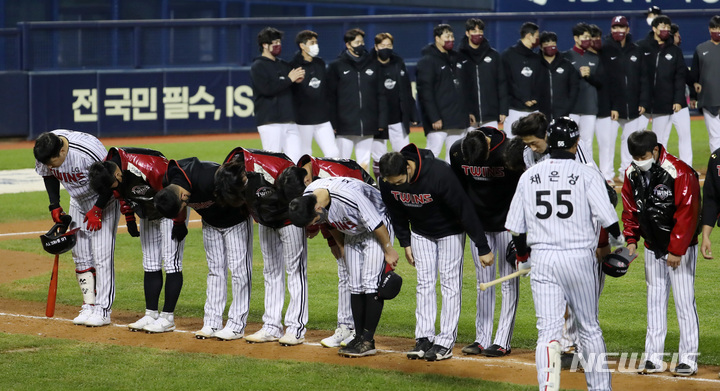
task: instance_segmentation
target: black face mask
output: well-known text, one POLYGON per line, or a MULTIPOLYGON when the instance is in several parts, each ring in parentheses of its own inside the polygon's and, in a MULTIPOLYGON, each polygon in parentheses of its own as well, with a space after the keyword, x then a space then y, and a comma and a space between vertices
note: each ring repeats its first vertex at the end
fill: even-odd
POLYGON ((406 181, 402 183, 394 185, 393 184, 394 189, 395 189, 401 192, 409 192, 410 188, 409 174, 406 174, 406 181))
POLYGON ((353 47, 353 51, 356 55, 360 57, 364 55, 366 52, 365 46, 366 45, 362 44, 355 47, 353 47))
POLYGON ((377 51, 379 59, 383 61, 385 61, 389 59, 391 57, 393 49, 387 48, 383 48, 385 49, 380 49, 377 51))

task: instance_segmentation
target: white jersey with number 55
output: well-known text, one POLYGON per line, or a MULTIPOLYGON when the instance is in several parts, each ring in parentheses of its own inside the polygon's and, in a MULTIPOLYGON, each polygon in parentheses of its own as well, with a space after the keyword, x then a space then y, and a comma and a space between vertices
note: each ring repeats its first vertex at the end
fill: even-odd
POLYGON ((586 165, 570 159, 547 159, 528 169, 520 178, 517 189, 512 201, 505 225, 508 230, 515 233, 527 233, 527 245, 534 249, 586 249, 596 247, 598 238, 597 225, 592 222, 594 217, 603 227, 607 227, 618 221, 617 214, 609 200, 604 180, 597 168, 586 165))

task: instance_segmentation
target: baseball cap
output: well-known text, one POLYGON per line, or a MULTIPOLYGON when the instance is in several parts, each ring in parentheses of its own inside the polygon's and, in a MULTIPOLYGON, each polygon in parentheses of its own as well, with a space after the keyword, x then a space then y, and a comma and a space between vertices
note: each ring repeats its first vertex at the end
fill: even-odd
POLYGON ((611 27, 616 26, 628 27, 629 25, 627 20, 626 17, 619 15, 620 16, 616 16, 612 19, 611 26, 611 27))
POLYGON ((651 13, 653 14, 660 15, 662 14, 662 10, 657 6, 653 6, 648 8, 647 12, 645 12, 645 15, 647 15, 651 13))

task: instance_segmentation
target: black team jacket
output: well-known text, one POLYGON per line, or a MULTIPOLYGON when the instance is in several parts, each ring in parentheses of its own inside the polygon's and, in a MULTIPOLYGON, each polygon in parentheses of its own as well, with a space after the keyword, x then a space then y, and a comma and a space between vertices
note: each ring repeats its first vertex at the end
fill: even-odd
POLYGON ((254 107, 256 122, 258 126, 269 124, 282 123, 291 123, 295 122, 295 115, 293 107, 293 100, 291 88, 292 82, 288 76, 291 69, 290 65, 286 62, 278 58, 274 61, 262 56, 255 58, 251 66, 250 73, 255 102, 254 107))
POLYGON ((508 48, 502 53, 501 57, 508 89, 509 99, 508 105, 510 109, 528 112, 538 110, 538 104, 528 107, 524 103, 533 100, 539 102, 542 100, 540 79, 541 73, 544 69, 541 63, 542 59, 537 53, 523 45, 519 40, 516 44, 508 48))
POLYGON ((384 181, 379 181, 382 198, 388 209, 396 235, 402 247, 411 246, 411 231, 423 236, 436 239, 466 232, 476 245, 480 255, 488 254, 490 250, 482 225, 478 219, 473 205, 449 165, 443 160, 435 159, 431 151, 417 148, 413 143, 400 150, 404 157, 416 163, 416 169, 407 189, 390 185, 384 181))
POLYGON ((294 108, 297 125, 317 125, 330 121, 329 106, 327 91, 326 66, 325 61, 318 57, 314 57, 311 62, 306 61, 302 56, 302 52, 298 52, 290 63, 290 68, 302 67, 305 71, 305 76, 302 82, 298 83, 293 83, 291 88, 293 95, 294 108))
POLYGON ((469 83, 468 99, 470 111, 480 124, 499 120, 499 115, 508 115, 508 95, 505 75, 499 53, 491 47, 487 40, 483 40, 477 49, 471 47, 466 36, 464 36, 459 50, 468 60, 463 68, 468 74, 467 79, 469 83))

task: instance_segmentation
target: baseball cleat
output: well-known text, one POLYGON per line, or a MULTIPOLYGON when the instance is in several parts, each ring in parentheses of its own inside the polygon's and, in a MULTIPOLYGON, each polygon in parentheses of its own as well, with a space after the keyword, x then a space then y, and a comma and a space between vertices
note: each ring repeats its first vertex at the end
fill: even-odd
POLYGON ((73 319, 73 323, 76 325, 85 325, 85 324, 92 313, 92 306, 87 304, 83 304, 80 311, 78 316, 73 319))
POLYGON ((425 354, 425 361, 439 361, 451 358, 452 356, 452 350, 444 347, 440 345, 433 345, 425 354))
POLYGON ((151 311, 146 311, 146 315, 141 318, 137 321, 128 325, 128 328, 132 331, 142 331, 148 325, 154 322, 158 317, 158 312, 154 310, 154 317, 151 311))
POLYGON ((353 341, 356 337, 356 335, 355 330, 350 330, 352 331, 350 335, 341 342, 340 345, 341 347, 345 347, 353 341))
POLYGON ((512 349, 506 349, 499 345, 495 344, 493 344, 489 348, 482 350, 482 354, 488 357, 501 357, 510 354, 511 350, 512 349))
POLYGON ((407 354, 408 359, 420 359, 424 358, 426 352, 432 348, 433 344, 428 338, 420 338, 416 340, 416 344, 414 348, 409 352, 407 354))
POLYGON ((679 376, 686 377, 691 376, 697 373, 697 371, 692 369, 689 365, 684 363, 680 363, 674 368, 673 373, 674 376, 679 376))
POLYGON ((329 348, 340 347, 343 341, 347 338, 353 335, 353 330, 345 325, 340 325, 335 331, 334 335, 329 337, 325 338, 320 342, 323 347, 329 348))
POLYGON ((363 340, 360 340, 359 343, 353 344, 352 346, 348 346, 344 348, 339 349, 338 354, 342 356, 349 357, 362 357, 372 355, 374 355, 378 352, 375 348, 374 340, 367 341, 363 340))
POLYGON ((204 339, 213 338, 215 334, 218 330, 217 328, 213 328, 209 326, 203 326, 202 330, 197 331, 194 333, 196 338, 199 339, 204 339))
POLYGON ((473 343, 464 347, 463 346, 462 352, 467 355, 478 355, 482 353, 483 347, 477 342, 473 342, 473 343))
POLYGON ((166 313, 162 313, 155 321, 145 326, 144 330, 148 333, 161 333, 173 331, 176 327, 174 323, 174 319, 172 314, 167 315, 166 313))
POLYGON ((87 320, 84 324, 88 327, 100 327, 108 325, 111 323, 110 318, 109 316, 103 316, 97 313, 94 313, 89 316, 87 320))
POLYGON ((644 365, 638 368, 638 374, 650 374, 659 373, 663 371, 661 366, 658 366, 651 362, 652 361, 646 360, 648 361, 645 361, 644 365))
POLYGON ((262 329, 257 332, 251 335, 246 337, 245 340, 249 343, 261 343, 278 341, 280 337, 277 337, 271 334, 264 329, 262 329))
POLYGON ((240 339, 244 337, 244 332, 235 331, 227 327, 226 327, 221 330, 214 333, 214 337, 219 340, 226 341, 240 339))
POLYGON ((278 340, 279 344, 283 346, 293 346, 301 344, 305 341, 304 337, 297 338, 295 335, 290 333, 291 332, 286 332, 286 334, 278 340))

